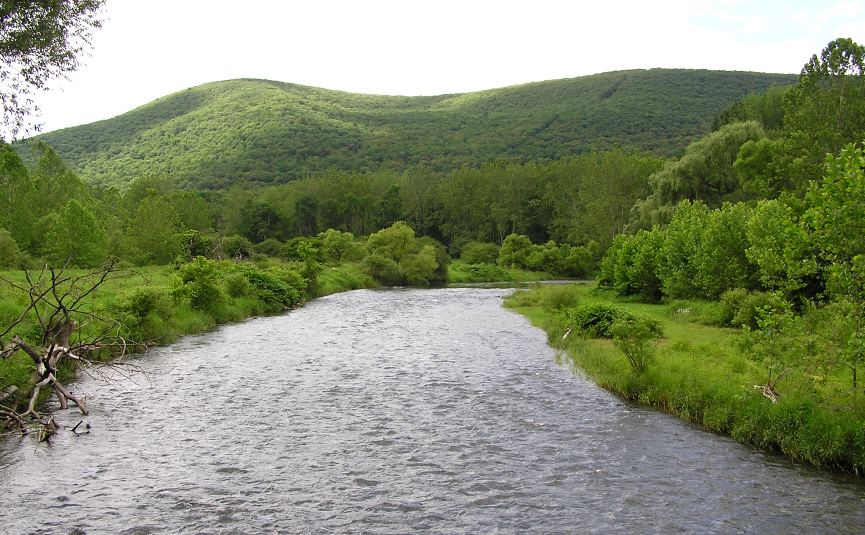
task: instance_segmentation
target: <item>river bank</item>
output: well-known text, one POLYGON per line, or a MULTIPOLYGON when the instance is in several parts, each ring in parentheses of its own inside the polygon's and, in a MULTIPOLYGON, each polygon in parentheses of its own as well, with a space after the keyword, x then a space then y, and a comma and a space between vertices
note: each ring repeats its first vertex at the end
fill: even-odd
POLYGON ((764 366, 750 359, 738 345, 739 331, 700 323, 698 315, 699 304, 652 305, 626 301, 602 292, 593 291, 593 285, 574 286, 569 297, 561 303, 544 302, 544 289, 517 293, 506 301, 508 306, 528 317, 533 324, 547 331, 550 344, 561 352, 574 371, 628 400, 655 407, 751 446, 781 453, 797 461, 862 475, 865 470, 865 400, 854 392, 848 396, 825 395, 816 384, 810 391, 795 391, 787 393, 774 405, 754 387, 765 383, 766 371, 764 366), (565 335, 570 326, 556 310, 557 306, 572 306, 577 304, 607 303, 652 318, 662 324, 664 335, 656 347, 654 360, 644 373, 635 373, 622 352, 608 339, 594 339, 565 335))
MULTIPOLYGON (((314 298, 362 288, 375 288, 381 285, 364 270, 360 262, 343 262, 336 265, 307 264, 269 259, 256 262, 242 261, 215 261, 198 259, 180 266, 153 266, 116 269, 87 296, 86 305, 78 316, 81 331, 76 335, 82 340, 99 337, 102 332, 113 331, 120 343, 87 355, 91 360, 106 361, 116 357, 119 352, 139 352, 154 346, 165 346, 183 336, 210 331, 221 325, 237 322, 253 317, 277 314, 299 306, 314 298)), ((516 282, 537 281, 547 277, 545 273, 453 262, 449 267, 448 279, 461 283, 516 282)), ((0 361, 0 390, 14 385, 18 392, 4 399, 4 405, 23 409, 29 401, 33 364, 30 357, 20 351, 0 361)), ((2 271, 0 278, 0 331, 17 321, 27 306, 27 277, 23 271, 2 271)), ((35 347, 41 344, 41 330, 38 318, 30 311, 9 335, 18 335, 35 347)), ((103 272, 94 269, 92 279, 86 270, 66 270, 68 278, 84 277, 83 286, 98 281, 103 272)), ((74 366, 64 365, 57 372, 63 382, 75 376, 74 366)), ((42 400, 48 396, 48 389, 43 389, 42 400)))

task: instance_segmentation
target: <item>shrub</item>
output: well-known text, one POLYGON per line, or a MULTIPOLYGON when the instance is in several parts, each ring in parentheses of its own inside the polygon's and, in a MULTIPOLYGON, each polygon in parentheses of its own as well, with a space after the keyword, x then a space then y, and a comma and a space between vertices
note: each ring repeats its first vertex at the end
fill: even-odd
POLYGON ((254 289, 249 280, 245 277, 243 273, 235 272, 226 275, 224 279, 225 288, 229 296, 233 298, 247 297, 254 293, 254 289))
POLYGON ((366 272, 376 280, 385 285, 399 285, 404 283, 403 277, 398 265, 395 261, 380 254, 369 254, 363 261, 363 266, 366 272))
POLYGON ((514 233, 507 236, 504 241, 499 251, 497 262, 500 266, 509 267, 528 268, 528 257, 534 250, 536 246, 533 245, 528 237, 514 233))
POLYGON ((660 322, 649 318, 639 317, 620 307, 611 304, 597 303, 598 304, 585 305, 573 308, 564 309, 563 313, 569 326, 576 329, 586 336, 598 338, 613 338, 613 326, 617 321, 634 322, 639 321, 658 336, 662 336, 662 328, 660 322))
POLYGON ((615 344, 625 355, 633 371, 637 374, 642 374, 654 359, 654 347, 651 342, 661 337, 660 325, 657 321, 641 316, 632 316, 628 318, 620 318, 612 324, 611 331, 615 344))
POLYGON ((159 316, 167 316, 171 314, 171 307, 170 296, 167 290, 162 287, 150 286, 141 286, 121 295, 118 304, 120 311, 139 321, 152 314, 159 316))
POLYGON ((736 327, 748 327, 755 330, 758 325, 758 321, 762 314, 780 312, 789 308, 789 304, 778 293, 770 292, 750 292, 741 288, 736 288, 724 292, 721 297, 722 316, 724 324, 736 327))
POLYGON ((195 310, 211 313, 216 313, 223 300, 223 294, 218 284, 221 279, 222 274, 215 262, 199 257, 180 267, 176 284, 173 293, 176 298, 188 298, 191 307, 195 310))
POLYGON ((275 238, 269 238, 253 246, 256 253, 272 257, 278 257, 280 254, 284 245, 282 242, 275 238))
POLYGON ((506 281, 510 280, 510 275, 506 270, 496 265, 484 263, 468 264, 460 263, 453 266, 454 272, 451 277, 457 282, 493 282, 506 281))
POLYGON ((251 257, 253 250, 253 246, 250 240, 243 236, 236 235, 234 236, 227 236, 223 238, 221 245, 222 254, 226 258, 243 259, 251 257))
POLYGON ((302 300, 306 283, 302 276, 294 270, 286 269, 276 269, 266 270, 251 264, 240 264, 235 267, 237 275, 241 275, 255 290, 256 297, 270 307, 292 307, 302 300))
POLYGON ((460 259, 467 264, 494 264, 498 258, 499 252, 499 247, 493 243, 477 242, 469 242, 462 247, 460 259))

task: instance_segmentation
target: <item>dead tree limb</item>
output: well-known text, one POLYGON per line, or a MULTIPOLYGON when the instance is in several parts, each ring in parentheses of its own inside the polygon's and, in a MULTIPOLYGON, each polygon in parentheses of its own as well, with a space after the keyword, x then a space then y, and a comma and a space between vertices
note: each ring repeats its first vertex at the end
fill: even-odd
MULTIPOLYGON (((112 279, 129 276, 132 272, 118 269, 112 260, 99 268, 78 274, 70 270, 68 264, 58 268, 46 265, 37 272, 24 271, 25 285, 1 276, 0 281, 26 296, 27 304, 13 322, 0 331, 0 359, 6 359, 19 350, 29 356, 34 367, 29 390, 20 393, 28 399, 26 409, 21 412, 15 408, 15 403, 0 406, 0 418, 23 429, 27 420, 37 422, 42 439, 47 440, 58 428, 51 415, 46 421, 40 416, 38 405, 43 388, 48 388, 56 397, 62 409, 68 409, 71 401, 83 415, 88 415, 88 410, 84 399, 70 391, 58 378, 62 363, 67 361, 85 369, 93 365, 88 356, 107 349, 113 354, 124 355, 130 347, 146 347, 146 344, 132 344, 122 336, 123 326, 116 321, 99 316, 90 306, 91 298, 100 287, 112 279), (17 326, 36 321, 42 334, 38 343, 29 343, 14 333, 17 326), (82 325, 87 325, 87 334, 83 334, 82 325), (13 334, 8 343, 3 339, 13 334)), ((0 401, 7 399, 14 390, 0 397, 0 401)))

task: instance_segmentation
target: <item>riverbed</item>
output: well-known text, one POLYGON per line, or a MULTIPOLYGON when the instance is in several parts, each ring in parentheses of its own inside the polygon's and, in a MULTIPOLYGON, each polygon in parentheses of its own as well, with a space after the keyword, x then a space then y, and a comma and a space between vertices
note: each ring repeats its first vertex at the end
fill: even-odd
MULTIPOLYGON (((151 352, 135 361, 146 373, 106 381, 84 377, 71 387, 88 398, 90 434, 60 433, 48 447, 30 438, 0 441, 0 483, 7 493, 0 514, 2 533, 148 534, 153 533, 729 533, 862 533, 865 528, 865 484, 860 480, 794 464, 783 458, 752 450, 657 411, 628 404, 559 366, 543 332, 500 304, 507 289, 451 288, 432 290, 359 290, 318 299, 291 313, 233 324, 151 352)), ((71 410, 58 416, 71 425, 81 418, 71 410)))

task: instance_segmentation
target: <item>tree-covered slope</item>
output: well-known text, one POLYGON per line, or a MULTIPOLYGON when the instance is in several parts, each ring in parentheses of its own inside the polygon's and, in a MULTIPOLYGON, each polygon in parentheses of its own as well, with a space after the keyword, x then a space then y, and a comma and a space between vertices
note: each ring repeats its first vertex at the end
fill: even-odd
POLYGON ((717 113, 747 93, 796 81, 793 75, 716 71, 656 69, 612 72, 577 78, 548 81, 464 94, 412 97, 356 94, 270 81, 246 79, 209 83, 167 96, 112 119, 40 135, 87 181, 122 187, 137 176, 169 176, 182 185, 216 189, 236 183, 279 183, 332 168, 353 172, 384 168, 399 168, 423 163, 432 168, 444 170, 504 157, 533 160, 548 159, 617 147, 635 148, 667 155, 675 154, 707 131, 717 113))

